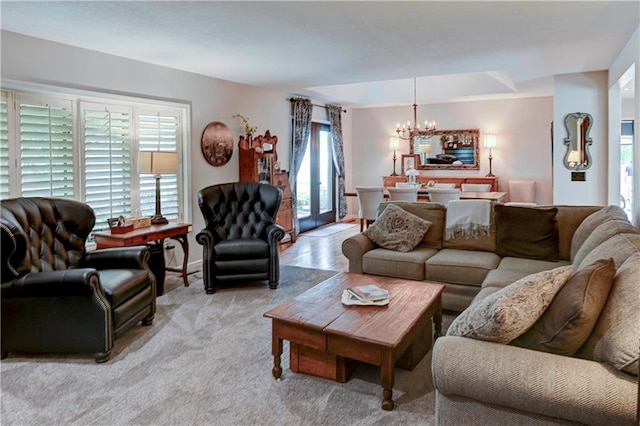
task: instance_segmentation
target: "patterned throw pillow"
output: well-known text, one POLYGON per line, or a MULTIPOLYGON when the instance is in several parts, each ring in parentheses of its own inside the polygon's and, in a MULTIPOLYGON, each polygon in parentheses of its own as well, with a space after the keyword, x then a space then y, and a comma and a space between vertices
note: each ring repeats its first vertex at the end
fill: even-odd
POLYGON ((413 250, 423 237, 432 223, 408 212, 394 204, 389 204, 375 222, 363 232, 371 241, 384 248, 402 252, 407 252, 413 250))
POLYGON ((548 308, 536 323, 525 333, 513 341, 511 345, 568 356, 572 356, 585 342, 589 337, 609 296, 616 270, 613 259, 601 259, 576 272, 562 288, 558 293, 548 308))
POLYGON ((573 269, 572 264, 558 268, 529 275, 474 303, 459 315, 452 323, 448 330, 447 335, 460 336, 499 343, 507 344, 524 333, 534 324, 547 308, 555 296, 569 278, 573 269))

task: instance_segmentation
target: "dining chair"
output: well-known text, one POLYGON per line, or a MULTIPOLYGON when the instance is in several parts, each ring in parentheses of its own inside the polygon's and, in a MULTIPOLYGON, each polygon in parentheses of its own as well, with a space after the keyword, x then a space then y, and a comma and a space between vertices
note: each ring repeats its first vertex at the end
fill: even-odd
POLYGON ((491 190, 491 184, 470 184, 465 183, 461 184, 461 189, 464 193, 464 191, 479 192, 490 192, 491 190))
POLYGON ((432 188, 449 189, 455 189, 455 183, 437 183, 433 184, 432 188))
POLYGON ((455 188, 452 189, 448 188, 433 188, 433 187, 428 190, 430 201, 442 204, 447 208, 449 201, 454 200, 460 200, 460 190, 455 188))
POLYGON ((417 183, 401 182, 397 182, 395 185, 396 188, 412 188, 419 189, 422 185, 422 183, 417 183))
POLYGON ((511 180, 508 185, 509 187, 509 202, 526 203, 535 203, 535 180, 511 180))
POLYGON ((359 207, 358 215, 360 220, 360 232, 362 232, 365 224, 367 228, 376 219, 378 207, 384 200, 384 188, 381 186, 356 186, 355 189, 356 190, 359 207))
POLYGON ((391 187, 387 189, 389 196, 389 201, 404 201, 417 202, 417 197, 418 195, 417 188, 395 188, 391 187))

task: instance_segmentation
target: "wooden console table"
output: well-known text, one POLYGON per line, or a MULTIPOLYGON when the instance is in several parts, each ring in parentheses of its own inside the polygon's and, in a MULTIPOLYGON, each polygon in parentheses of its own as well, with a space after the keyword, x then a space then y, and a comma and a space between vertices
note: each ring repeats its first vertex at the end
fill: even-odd
MULTIPOLYGON (((499 177, 489 177, 473 176, 467 177, 445 176, 435 176, 419 175, 416 180, 421 183, 426 184, 430 181, 441 183, 454 183, 457 188, 461 188, 462 183, 477 184, 490 184, 491 186, 490 192, 499 192, 498 183, 499 177)), ((395 187, 396 182, 407 182, 408 178, 405 176, 383 176, 383 187, 395 187)))
MULTIPOLYGON (((153 244, 163 245, 164 239, 173 239, 179 242, 182 246, 184 255, 182 264, 182 268, 164 268, 167 271, 180 273, 185 287, 189 285, 187 278, 187 266, 189 251, 187 235, 191 224, 185 223, 167 223, 169 224, 153 225, 149 227, 135 229, 129 232, 121 234, 113 234, 109 231, 105 231, 97 232, 92 234, 97 244, 97 249, 153 244)), ((163 285, 158 287, 163 288, 163 285)))

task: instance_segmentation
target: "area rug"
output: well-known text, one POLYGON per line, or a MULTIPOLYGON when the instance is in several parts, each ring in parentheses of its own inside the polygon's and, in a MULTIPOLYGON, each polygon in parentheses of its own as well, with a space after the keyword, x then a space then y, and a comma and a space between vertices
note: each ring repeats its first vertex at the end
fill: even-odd
POLYGON ((302 234, 306 236, 317 237, 322 237, 334 234, 356 226, 355 224, 351 223, 337 223, 330 225, 310 231, 302 234))
POLYGON ((430 353, 413 371, 397 370, 394 391, 395 410, 388 412, 380 408, 382 391, 377 367, 361 363, 349 382, 343 384, 303 374, 292 373, 289 368, 289 345, 285 342, 282 359, 283 377, 277 382, 271 374, 274 359, 271 355, 271 322, 263 313, 303 292, 338 272, 282 266, 280 287, 271 291, 265 282, 221 289, 212 295, 205 294, 200 276, 190 275, 191 287, 167 286, 167 293, 158 298, 156 319, 151 327, 137 326, 116 342, 111 361, 96 365, 90 356, 43 356, 11 355, 1 362, 1 421, 3 425, 323 425, 414 424, 429 425, 434 423, 434 393, 430 376, 430 353))

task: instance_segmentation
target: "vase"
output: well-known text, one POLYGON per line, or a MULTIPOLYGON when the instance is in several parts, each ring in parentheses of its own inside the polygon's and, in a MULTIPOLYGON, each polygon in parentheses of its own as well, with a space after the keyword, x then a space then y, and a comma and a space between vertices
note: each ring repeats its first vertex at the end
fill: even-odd
POLYGON ((416 176, 412 175, 410 175, 409 178, 409 183, 411 184, 415 184, 416 182, 416 176))

